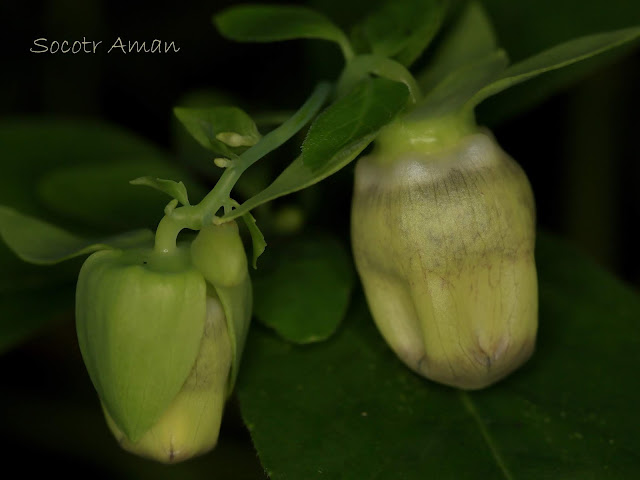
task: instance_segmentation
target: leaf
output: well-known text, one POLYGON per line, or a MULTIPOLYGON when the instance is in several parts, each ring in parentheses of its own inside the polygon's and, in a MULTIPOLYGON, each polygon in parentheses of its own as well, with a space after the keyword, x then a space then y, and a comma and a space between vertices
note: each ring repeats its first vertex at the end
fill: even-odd
POLYGON ((329 341, 310 347, 295 347, 258 328, 252 329, 238 387, 241 410, 263 465, 273 480, 339 478, 354 480, 377 478, 482 480, 498 478, 519 479, 628 479, 640 476, 640 440, 638 436, 640 389, 635 381, 640 364, 640 332, 635 327, 640 316, 640 299, 636 293, 558 240, 540 234, 537 252, 540 283, 540 327, 536 354, 524 367, 496 386, 470 394, 433 383, 410 372, 382 341, 362 303, 353 308, 343 328, 329 341))
POLYGON ((373 54, 388 57, 392 57, 404 65, 409 66, 417 59, 436 34, 442 22, 446 1, 442 0, 391 0, 385 2, 361 22, 354 27, 352 34, 355 43, 361 45, 373 54))
MULTIPOLYGON (((587 2, 578 0, 504 0, 483 0, 483 4, 488 11, 496 30, 498 37, 508 50, 510 59, 519 61, 553 46, 572 39, 604 31, 610 31, 638 25, 640 18, 640 2, 633 0, 618 1, 613 4, 605 0, 591 0, 587 2)), ((530 109, 556 93, 565 90, 594 72, 630 53, 631 48, 620 48, 560 70, 554 71, 531 80, 490 99, 480 106, 479 117, 482 122, 494 125, 530 109)))
POLYGON ((158 178, 154 178, 149 176, 145 176, 130 181, 129 183, 133 185, 145 185, 165 193, 177 200, 183 205, 190 205, 186 188, 182 181, 178 182, 158 178))
POLYGON ((25 261, 37 264, 45 265, 57 263, 74 257, 104 249, 119 248, 130 248, 151 243, 153 239, 153 233, 148 230, 139 230, 104 238, 96 241, 84 239, 48 223, 22 214, 11 208, 0 205, 0 236, 9 247, 21 258, 25 261))
POLYGON ((413 117, 428 118, 437 118, 457 113, 468 105, 469 100, 475 93, 494 80, 508 65, 506 54, 503 50, 497 50, 477 60, 464 65, 446 77, 420 101, 416 107, 409 115, 413 117))
POLYGON ((274 246, 269 250, 269 254, 265 257, 264 264, 254 277, 254 312, 258 320, 276 331, 282 338, 295 343, 308 343, 326 340, 335 332, 346 313, 355 279, 350 257, 340 242, 332 236, 324 235, 302 238, 274 246))
POLYGON ((241 216, 249 232, 252 240, 252 265, 254 269, 257 269, 257 260, 265 250, 267 244, 262 233, 257 225, 255 218, 249 212, 241 216))
POLYGON ((184 179, 193 198, 201 199, 207 191, 186 172, 171 165, 151 158, 133 158, 126 161, 101 164, 79 165, 57 169, 44 176, 38 184, 38 194, 51 210, 62 217, 82 225, 94 227, 99 231, 115 231, 143 226, 154 227, 162 216, 167 199, 163 196, 130 186, 130 179, 151 174, 151 178, 162 177, 176 177, 184 179))
POLYGON ((454 25, 447 34, 430 61, 426 70, 418 76, 418 81, 424 92, 428 92, 449 74, 469 63, 474 62, 495 52, 498 48, 496 36, 490 21, 482 5, 476 1, 470 1, 454 25))
POLYGON ((232 40, 242 42, 271 42, 303 38, 320 39, 335 42, 346 52, 351 50, 348 40, 343 32, 324 15, 312 9, 300 6, 268 5, 244 5, 226 9, 214 17, 214 23, 222 35, 232 40))
POLYGON ((237 107, 225 106, 217 106, 208 108, 194 108, 178 107, 174 108, 175 115, 194 138, 204 147, 218 155, 233 157, 238 153, 238 148, 255 145, 261 138, 256 126, 251 117, 237 107))
POLYGON ((519 83, 523 82, 543 73, 566 66, 640 38, 640 28, 630 28, 581 38, 559 45, 526 60, 506 68, 506 55, 501 51, 497 51, 478 61, 462 67, 447 77, 428 95, 418 105, 412 115, 423 117, 435 117, 462 110, 469 111, 485 99, 519 83))
POLYGON ((302 152, 269 187, 248 200, 239 207, 223 217, 226 220, 233 219, 268 201, 302 189, 314 184, 334 173, 346 165, 360 154, 377 135, 382 128, 393 120, 405 107, 409 94, 404 84, 379 78, 365 81, 346 96, 339 99, 320 114, 313 123, 302 146, 302 152))
MULTIPOLYGON (((167 164, 168 158, 163 152, 144 140, 109 124, 89 121, 78 122, 59 119, 23 119, 10 117, 0 121, 0 142, 3 152, 3 174, 0 178, 0 204, 12 204, 25 213, 33 215, 45 215, 49 212, 44 207, 36 187, 43 178, 56 169, 80 165, 113 164, 137 158, 149 159, 147 163, 167 164)), ((130 189, 126 182, 132 177, 124 179, 124 184, 130 189)))
POLYGON ((479 91, 470 99, 469 103, 474 106, 489 97, 517 84, 525 81, 546 72, 564 67, 599 54, 627 43, 640 39, 640 27, 626 29, 592 35, 576 39, 551 48, 539 54, 511 66, 507 69, 496 79, 479 91))

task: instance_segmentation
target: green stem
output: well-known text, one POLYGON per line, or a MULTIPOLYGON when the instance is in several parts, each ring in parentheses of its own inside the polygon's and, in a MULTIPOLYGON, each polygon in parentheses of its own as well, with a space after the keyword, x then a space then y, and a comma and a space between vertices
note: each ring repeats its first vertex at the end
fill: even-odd
POLYGON ((316 88, 310 97, 297 112, 277 128, 267 134, 255 145, 233 160, 214 187, 198 205, 178 207, 166 215, 159 223, 156 233, 154 250, 158 253, 170 253, 175 250, 177 237, 182 229, 187 228, 197 230, 212 222, 216 214, 221 207, 227 207, 231 205, 230 193, 244 171, 260 159, 287 141, 294 135, 316 115, 328 97, 331 91, 331 84, 322 81, 316 88))
POLYGON ((389 58, 376 55, 361 55, 356 57, 347 65, 342 74, 339 81, 337 91, 339 97, 345 94, 367 75, 371 73, 392 80, 403 83, 407 86, 413 103, 416 103, 422 96, 421 90, 416 80, 410 72, 401 64, 389 58))
POLYGON ((279 127, 268 133, 256 144, 231 163, 212 190, 195 208, 201 216, 203 224, 210 223, 218 210, 228 201, 232 189, 244 171, 261 158, 286 142, 316 115, 326 100, 331 90, 330 84, 323 82, 318 85, 311 96, 299 110, 279 127))
POLYGON ((165 215, 160 222, 156 231, 154 251, 157 253, 166 254, 174 252, 176 248, 176 242, 178 234, 185 227, 179 223, 170 215, 165 215))

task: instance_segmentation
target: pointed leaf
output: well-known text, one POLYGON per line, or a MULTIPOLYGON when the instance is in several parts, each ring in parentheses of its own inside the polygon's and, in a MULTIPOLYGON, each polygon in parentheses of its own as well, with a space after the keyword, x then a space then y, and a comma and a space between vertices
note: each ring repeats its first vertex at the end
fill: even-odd
POLYGON ((549 49, 525 60, 511 66, 498 77, 478 91, 469 101, 469 105, 473 107, 489 97, 515 85, 535 77, 543 73, 564 67, 628 43, 637 41, 640 37, 640 27, 626 29, 592 35, 572 40, 549 49))
POLYGON ((483 391, 467 393, 435 384, 413 373, 400 362, 382 340, 363 304, 358 302, 341 329, 331 340, 309 347, 294 347, 265 330, 254 328, 250 334, 238 390, 242 413, 262 462, 272 480, 341 478, 358 479, 401 478, 405 480, 442 479, 629 479, 640 476, 640 439, 638 435, 640 388, 635 380, 640 366, 640 331, 636 328, 640 312, 640 299, 637 293, 564 244, 545 235, 540 235, 537 250, 540 285, 540 328, 536 351, 529 363, 502 382, 483 391))
POLYGON ((360 23, 355 26, 352 35, 354 42, 373 54, 394 58, 404 65, 411 65, 420 55, 429 44, 439 29, 443 18, 446 2, 442 0, 391 0, 383 2, 382 6, 369 15, 360 23))
POLYGON ((153 241, 153 233, 148 230, 138 230, 97 240, 90 240, 79 237, 48 223, 20 213, 11 208, 0 205, 0 236, 9 247, 23 260, 31 263, 47 265, 57 263, 78 256, 105 249, 118 248, 131 248, 143 245, 147 245, 153 241))
POLYGON ((252 265, 254 269, 257 269, 257 261, 264 251, 267 245, 264 236, 257 225, 255 218, 249 213, 247 213, 241 216, 251 236, 252 242, 252 265))
POLYGON ((418 81, 424 92, 428 92, 447 76, 459 68, 486 56, 497 50, 498 46, 495 32, 483 7, 478 1, 471 1, 464 10, 453 27, 447 33, 442 43, 430 61, 426 70, 418 76, 418 81))
POLYGON ((171 180, 156 178, 145 176, 129 181, 133 185, 145 185, 167 194, 177 200, 184 205, 190 205, 186 188, 182 181, 178 182, 171 180))
POLYGON ((218 106, 207 108, 196 108, 178 107, 174 108, 174 113, 191 135, 204 147, 218 155, 233 157, 246 147, 256 144, 261 138, 256 126, 251 117, 237 107, 225 106, 218 106))
POLYGON ((303 344, 326 340, 335 332, 346 313, 355 279, 351 259, 342 244, 334 237, 323 234, 294 240, 276 245, 270 249, 261 268, 257 271, 254 279, 255 295, 255 304, 254 309, 257 319, 274 330, 282 337, 291 342, 303 344))
POLYGON ((389 123, 403 110, 410 95, 405 85, 381 78, 366 80, 347 95, 339 99, 320 114, 313 123, 302 146, 302 153, 272 184, 260 193, 248 200, 238 208, 223 217, 225 220, 239 217, 259 205, 273 199, 307 187, 316 183, 339 170, 355 158, 372 142, 382 128, 389 123))
POLYGON ((242 42, 271 42, 302 38, 311 38, 332 41, 340 45, 343 50, 350 50, 347 39, 343 32, 324 15, 307 7, 286 5, 245 5, 228 8, 214 17, 214 22, 221 34, 232 40, 242 42))

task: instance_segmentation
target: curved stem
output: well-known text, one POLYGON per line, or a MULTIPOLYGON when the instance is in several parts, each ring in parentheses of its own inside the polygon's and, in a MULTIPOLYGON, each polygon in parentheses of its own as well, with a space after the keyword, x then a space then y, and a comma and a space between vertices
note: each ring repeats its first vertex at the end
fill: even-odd
POLYGON ((243 172, 261 158, 286 142, 315 116, 326 100, 331 90, 330 83, 322 82, 316 88, 311 96, 296 113, 280 126, 267 134, 255 145, 246 151, 229 165, 215 186, 200 203, 194 208, 199 214, 203 224, 210 223, 216 213, 228 199, 232 189, 243 172))
POLYGON ((177 237, 179 233, 185 226, 178 222, 170 215, 165 215, 160 222, 156 230, 154 250, 157 253, 167 254, 175 251, 177 237))
POLYGON ((217 211, 222 207, 228 208, 231 204, 230 193, 243 172, 261 158, 287 141, 316 115, 328 97, 331 91, 331 84, 322 81, 316 88, 311 96, 298 111, 281 125, 266 135, 255 145, 246 151, 240 156, 232 160, 219 180, 214 187, 198 205, 192 206, 182 206, 167 213, 160 222, 156 231, 154 251, 163 254, 172 253, 176 248, 177 236, 183 228, 198 230, 204 225, 211 223, 217 211))
POLYGON ((357 83, 370 73, 392 80, 403 83, 407 86, 413 103, 416 103, 422 96, 421 90, 416 80, 410 72, 401 64, 389 58, 376 55, 361 55, 354 58, 347 66, 344 70, 338 84, 338 95, 341 96, 347 93, 357 83))

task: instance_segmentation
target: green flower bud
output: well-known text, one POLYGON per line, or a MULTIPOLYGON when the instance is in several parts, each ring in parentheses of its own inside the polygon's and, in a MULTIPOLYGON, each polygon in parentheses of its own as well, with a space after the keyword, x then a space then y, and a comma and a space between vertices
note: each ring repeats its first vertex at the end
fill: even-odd
POLYGON ((105 416, 110 429, 123 448, 133 453, 166 463, 178 462, 209 451, 216 445, 226 396, 227 381, 231 365, 231 346, 223 308, 216 297, 207 297, 207 317, 198 355, 190 373, 179 392, 157 422, 144 434, 138 442, 133 442, 123 433, 104 407, 105 416))
POLYGON ((498 381, 525 362, 533 352, 537 327, 537 283, 534 259, 535 213, 532 191, 524 172, 497 144, 490 134, 458 125, 435 138, 428 126, 398 124, 383 135, 372 155, 361 159, 356 168, 352 216, 352 238, 355 261, 373 317, 380 331, 393 350, 414 371, 435 381, 465 389, 479 389, 498 381))
POLYGON ((247 274, 247 260, 236 222, 233 221, 219 225, 210 225, 203 228, 191 245, 191 252, 194 265, 199 269, 210 284, 228 287, 240 284, 247 274))
MULTIPOLYGON (((251 287, 244 250, 226 253, 244 257, 244 277, 238 280, 238 271, 232 283, 223 275, 214 278, 234 286, 211 284, 194 264, 190 247, 178 247, 174 253, 157 253, 152 250, 102 251, 91 255, 82 267, 78 282, 76 304, 77 330, 81 351, 91 379, 99 395, 109 427, 124 448, 134 453, 163 462, 177 462, 212 449, 216 444, 225 400, 232 390, 251 314, 251 287)), ((211 251, 226 247, 223 241, 208 244, 211 251)), ((207 242, 201 241, 200 252, 204 252, 207 242)))

